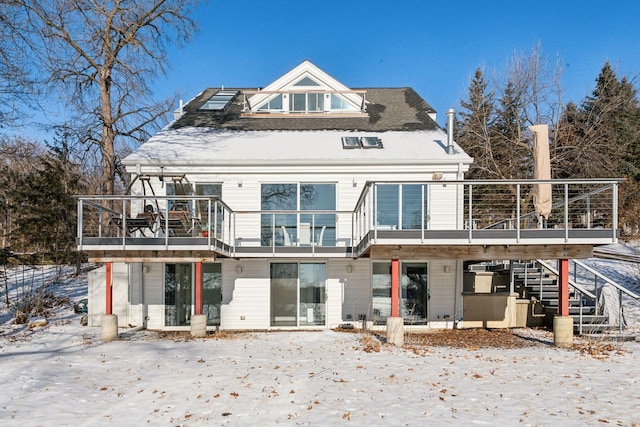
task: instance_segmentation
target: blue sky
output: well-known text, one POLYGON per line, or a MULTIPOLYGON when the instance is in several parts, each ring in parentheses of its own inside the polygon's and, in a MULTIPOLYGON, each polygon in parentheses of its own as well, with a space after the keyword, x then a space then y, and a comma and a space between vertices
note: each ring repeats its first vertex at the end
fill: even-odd
POLYGON ((612 2, 585 0, 494 1, 368 0, 271 0, 211 1, 199 8, 195 16, 201 27, 200 33, 187 45, 169 53, 171 68, 167 76, 157 79, 152 86, 157 98, 176 95, 187 101, 207 87, 264 87, 306 58, 346 85, 352 87, 394 87, 411 86, 438 111, 438 122, 444 123, 446 108, 459 108, 459 100, 465 96, 470 76, 481 65, 487 70, 503 69, 506 62, 516 51, 529 51, 538 43, 542 44, 543 53, 553 58, 559 56, 564 64, 563 85, 566 100, 579 101, 593 89, 595 80, 605 61, 609 60, 619 76, 626 75, 632 78, 640 73, 640 2, 633 0, 612 2))

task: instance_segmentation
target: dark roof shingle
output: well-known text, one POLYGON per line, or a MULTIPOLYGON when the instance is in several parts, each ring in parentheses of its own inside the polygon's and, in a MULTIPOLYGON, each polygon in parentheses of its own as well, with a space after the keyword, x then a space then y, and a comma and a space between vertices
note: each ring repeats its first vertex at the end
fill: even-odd
MULTIPOLYGON (((223 111, 198 110, 219 88, 208 88, 184 106, 184 114, 171 125, 172 130, 189 126, 236 130, 324 130, 393 131, 434 130, 439 128, 438 124, 428 115, 436 111, 411 88, 366 88, 367 115, 359 117, 342 117, 337 114, 308 117, 281 117, 269 117, 262 114, 258 117, 253 116, 241 116, 243 95, 241 94, 223 111)), ((243 89, 224 88, 230 90, 242 91, 243 89)))

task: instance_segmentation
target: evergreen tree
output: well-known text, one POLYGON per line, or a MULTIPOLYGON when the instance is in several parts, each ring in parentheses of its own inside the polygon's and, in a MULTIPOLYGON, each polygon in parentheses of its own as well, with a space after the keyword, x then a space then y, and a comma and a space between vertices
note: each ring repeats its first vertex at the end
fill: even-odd
POLYGON ((508 81, 500 99, 492 129, 493 137, 493 165, 496 177, 502 179, 523 179, 528 178, 531 170, 531 149, 528 140, 525 136, 526 126, 524 114, 526 108, 517 85, 512 81, 508 81))
POLYGON ((495 109, 492 93, 488 91, 488 86, 483 72, 479 67, 475 72, 469 86, 468 101, 461 100, 460 104, 462 108, 456 121, 455 132, 455 139, 459 144, 474 160, 467 177, 473 179, 490 178, 495 175, 491 171, 493 153, 491 144, 490 129, 495 109))
POLYGON ((71 262, 75 254, 76 214, 76 201, 73 196, 82 192, 83 184, 80 167, 70 160, 69 152, 65 143, 60 143, 46 151, 39 145, 33 142, 20 139, 5 139, 0 142, 0 203, 2 242, 3 249, 24 253, 34 253, 45 256, 48 260, 58 263, 71 262))
POLYGON ((624 77, 619 80, 610 64, 606 62, 596 80, 596 86, 591 96, 586 99, 582 105, 583 115, 582 131, 586 139, 596 139, 601 144, 600 148, 608 153, 611 161, 606 163, 610 170, 603 170, 601 176, 627 176, 636 182, 640 177, 640 172, 637 165, 638 146, 640 137, 640 117, 636 92, 631 83, 624 77))

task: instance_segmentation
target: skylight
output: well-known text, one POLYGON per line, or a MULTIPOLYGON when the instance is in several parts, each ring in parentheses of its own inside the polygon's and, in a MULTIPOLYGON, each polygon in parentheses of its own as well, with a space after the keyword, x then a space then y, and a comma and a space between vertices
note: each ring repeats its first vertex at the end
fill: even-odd
POLYGON ((203 110, 220 111, 225 109, 232 100, 238 95, 239 91, 233 91, 219 90, 198 109, 203 110))
POLYGON ((356 137, 342 137, 342 144, 344 149, 357 149, 361 148, 360 143, 360 138, 356 137))
POLYGON ((362 147, 366 149, 369 148, 383 148, 382 143, 382 141, 377 137, 362 137, 361 140, 362 147))
POLYGON ((363 148, 367 149, 372 148, 376 148, 380 149, 383 148, 382 141, 377 137, 369 137, 371 136, 363 137, 350 136, 348 137, 342 137, 342 145, 344 149, 358 149, 363 148))

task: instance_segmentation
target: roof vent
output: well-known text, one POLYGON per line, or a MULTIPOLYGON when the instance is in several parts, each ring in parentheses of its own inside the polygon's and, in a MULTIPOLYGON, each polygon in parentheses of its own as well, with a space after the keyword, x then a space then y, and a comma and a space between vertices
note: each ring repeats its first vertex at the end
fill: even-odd
POLYGON ((446 153, 452 155, 450 154, 455 154, 455 149, 453 143, 453 131, 455 111, 454 109, 450 109, 446 111, 447 119, 447 142, 446 153))

